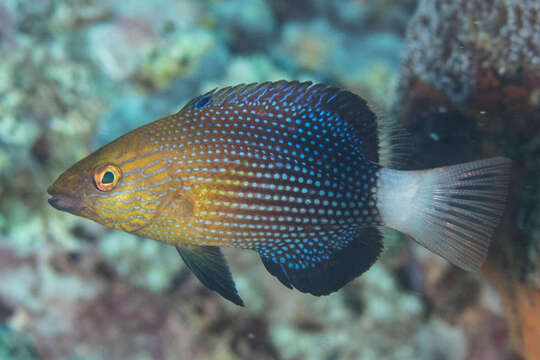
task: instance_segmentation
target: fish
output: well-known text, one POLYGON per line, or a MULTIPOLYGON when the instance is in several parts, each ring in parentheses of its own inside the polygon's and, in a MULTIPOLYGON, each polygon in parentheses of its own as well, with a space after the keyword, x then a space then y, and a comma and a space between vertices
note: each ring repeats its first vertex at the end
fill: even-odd
POLYGON ((173 245, 187 266, 205 286, 237 305, 244 306, 220 247, 248 249, 257 252, 268 272, 289 288, 317 296, 332 294, 369 269, 379 258, 384 248, 384 228, 395 229, 465 271, 477 271, 484 262, 492 236, 503 214, 510 179, 511 159, 496 157, 431 169, 401 170, 392 160, 399 151, 392 149, 395 137, 372 104, 349 91, 323 84, 282 80, 274 82, 243 84, 212 90, 189 101, 179 112, 149 123, 123 135, 74 164, 57 178, 48 189, 49 202, 54 208, 95 221, 107 227, 173 245))

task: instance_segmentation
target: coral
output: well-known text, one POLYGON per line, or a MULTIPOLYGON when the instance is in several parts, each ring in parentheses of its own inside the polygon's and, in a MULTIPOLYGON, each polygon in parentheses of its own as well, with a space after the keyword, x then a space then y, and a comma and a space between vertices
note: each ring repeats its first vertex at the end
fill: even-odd
POLYGON ((395 34, 388 32, 381 32, 367 37, 355 39, 355 41, 347 41, 350 55, 342 59, 332 67, 336 73, 335 76, 339 80, 341 85, 354 92, 360 94, 381 106, 389 109, 395 100, 394 94, 399 80, 399 73, 397 70, 399 66, 399 53, 402 47, 403 40, 395 34), (371 56, 364 56, 367 52, 371 56))
POLYGON ((414 341, 419 350, 419 358, 424 359, 457 360, 464 359, 466 356, 466 344, 464 335, 459 329, 453 328, 440 321, 433 321, 426 327, 421 329, 416 335, 414 341))
POLYGON ((223 2, 218 1, 212 8, 216 23, 218 27, 225 30, 225 35, 233 52, 251 53, 259 50, 263 50, 274 30, 275 26, 275 21, 270 8, 267 2, 263 0, 235 0, 223 2))
POLYGON ((273 64, 268 58, 258 55, 252 55, 248 56, 238 56, 231 58, 225 70, 223 78, 218 81, 214 79, 204 82, 201 87, 201 91, 208 91, 215 88, 224 86, 233 82, 245 83, 269 81, 282 79, 287 77, 287 73, 273 64))
POLYGON ((130 76, 135 72, 142 61, 151 44, 157 40, 157 36, 148 21, 137 19, 124 18, 119 20, 115 23, 106 23, 92 28, 87 35, 87 40, 90 54, 100 68, 110 77, 114 80, 122 80, 130 76))
POLYGON ((277 57, 288 66, 302 70, 315 72, 318 70, 323 70, 328 71, 332 62, 332 58, 340 57, 340 52, 344 50, 341 45, 344 40, 344 35, 338 32, 325 20, 321 19, 317 19, 307 23, 295 22, 291 22, 285 25, 282 30, 281 48, 278 49, 277 57))
POLYGON ((171 81, 179 76, 186 77, 191 73, 197 69, 202 57, 207 57, 211 56, 215 53, 216 41, 214 34, 208 31, 202 29, 193 31, 185 31, 173 35, 167 35, 171 40, 166 47, 156 44, 146 52, 144 63, 140 67, 140 72, 136 75, 143 83, 147 83, 156 89, 162 89, 170 85, 171 81))
POLYGON ((376 264, 361 279, 354 282, 342 291, 326 298, 309 298, 304 301, 304 307, 300 310, 283 301, 279 315, 275 315, 272 333, 275 342, 283 351, 283 355, 288 358, 325 359, 330 357, 341 358, 367 359, 380 358, 390 359, 417 358, 418 354, 417 349, 412 346, 415 331, 420 325, 420 319, 422 315, 422 306, 414 295, 404 294, 400 291, 393 277, 383 266, 376 264), (369 329, 377 329, 385 333, 385 339, 377 338, 378 334, 369 329))
POLYGON ((118 274, 129 279, 132 283, 149 289, 156 292, 163 291, 170 287, 173 280, 183 265, 178 254, 173 247, 144 239, 138 238, 125 233, 115 232, 110 232, 100 240, 100 250, 103 254, 108 262, 112 264, 118 274))
POLYGON ((319 0, 298 0, 293 2, 284 0, 270 0, 268 1, 274 12, 277 19, 283 23, 320 17, 327 19, 334 25, 341 30, 349 31, 359 36, 366 34, 376 34, 379 30, 386 31, 391 30, 399 34, 403 33, 411 14, 416 6, 416 0, 405 0, 401 1, 383 0, 375 2, 354 0, 337 0, 333 1, 319 0))
MULTIPOLYGON (((530 305, 540 299, 538 272, 538 227, 537 215, 540 204, 536 189, 540 184, 540 167, 538 161, 538 132, 540 128, 540 105, 537 99, 540 87, 540 4, 536 1, 493 0, 489 1, 438 1, 421 1, 408 27, 397 102, 394 108, 397 116, 414 135, 418 147, 414 154, 415 166, 432 166, 504 154, 514 159, 513 182, 505 218, 497 233, 483 274, 493 285, 501 296, 514 345, 525 356, 536 358, 540 352, 535 342, 530 339, 539 337, 538 328, 527 319, 537 317, 538 306, 530 305), (532 302, 523 302, 524 296, 532 302)), ((465 313, 472 303, 466 306, 455 314, 465 313)))
POLYGON ((23 335, 15 333, 8 328, 0 326, 0 358, 6 360, 37 360, 38 358, 36 353, 29 340, 24 337, 23 335))
POLYGON ((316 1, 319 10, 329 14, 329 17, 336 26, 349 30, 355 33, 369 32, 375 29, 382 29, 395 31, 397 33, 403 33, 411 14, 416 6, 416 1, 412 0, 395 1, 387 0, 372 2, 353 0, 339 0, 335 1, 316 1))
POLYGON ((339 85, 361 94, 369 99, 387 107, 393 102, 394 98, 387 94, 394 94, 398 79, 399 52, 402 44, 402 39, 390 32, 381 32, 367 36, 359 36, 355 33, 341 32, 332 24, 325 20, 318 19, 310 22, 291 22, 283 27, 281 45, 276 48, 274 57, 279 58, 279 62, 294 72, 304 73, 309 72, 316 74, 318 79, 333 79, 339 85))
POLYGON ((525 69, 534 69, 540 67, 540 5, 535 1, 494 0, 490 1, 439 1, 421 1, 415 14, 408 27, 406 38, 408 44, 402 71, 402 79, 403 87, 407 88, 409 83, 416 77, 446 94, 455 102, 463 102, 476 95, 475 90, 487 80, 480 75, 486 69, 491 69, 497 77, 514 78, 525 69))

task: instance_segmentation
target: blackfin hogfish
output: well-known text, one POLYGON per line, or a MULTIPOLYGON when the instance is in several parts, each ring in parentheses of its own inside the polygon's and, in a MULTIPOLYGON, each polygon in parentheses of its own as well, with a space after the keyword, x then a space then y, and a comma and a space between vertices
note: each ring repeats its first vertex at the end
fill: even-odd
POLYGON ((174 245, 187 265, 203 284, 238 305, 243 305, 219 246, 228 246, 256 250, 266 268, 286 286, 319 296, 334 292, 367 270, 377 259, 384 247, 380 227, 390 227, 406 234, 428 249, 466 270, 476 271, 484 261, 491 237, 503 211, 509 178, 510 159, 499 157, 429 170, 403 171, 382 167, 386 143, 375 113, 364 99, 350 92, 320 84, 280 81, 229 87, 209 92, 190 101, 181 111, 131 131, 79 161, 60 176, 49 189, 49 203, 57 209, 88 218, 106 226, 174 245))

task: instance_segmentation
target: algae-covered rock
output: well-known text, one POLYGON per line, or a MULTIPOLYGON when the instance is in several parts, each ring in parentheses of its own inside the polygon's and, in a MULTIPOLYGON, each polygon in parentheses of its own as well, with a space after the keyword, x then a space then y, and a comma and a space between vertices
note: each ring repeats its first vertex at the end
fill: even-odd
MULTIPOLYGON (((538 160, 538 136, 540 129, 540 104, 537 99, 540 87, 540 4, 535 0, 451 1, 438 0, 434 1, 421 1, 407 29, 398 98, 394 108, 396 115, 414 135, 417 146, 414 156, 415 163, 427 167, 505 154, 513 159, 513 183, 504 220, 497 230, 483 274, 500 293, 515 347, 523 354, 532 358, 540 356, 540 348, 535 340, 540 334, 537 327, 529 324, 529 319, 540 316, 540 308, 522 299, 540 299, 538 284, 538 223, 536 214, 540 204, 537 190, 540 183, 540 164, 538 160)), ((467 314, 474 302, 455 313, 467 314)), ((457 302, 446 298, 451 305, 457 302)))
MULTIPOLYGON (((516 159, 515 168, 520 169, 517 181, 529 185, 521 188, 519 212, 513 222, 514 229, 519 228, 526 230, 529 240, 525 247, 534 252, 536 242, 531 234, 535 232, 537 222, 530 216, 538 206, 537 196, 527 189, 537 188, 540 171, 537 156, 538 131, 540 131, 540 103, 536 100, 540 87, 540 5, 535 1, 522 1, 501 0, 488 2, 478 1, 422 1, 408 28, 398 100, 395 109, 399 117, 414 134, 418 145, 418 162, 431 166, 439 165, 442 159, 449 159, 455 162, 486 156, 505 154, 516 159)), ((527 264, 527 254, 521 253, 525 258, 523 264, 527 269, 532 263, 527 264)))
POLYGON ((477 1, 439 1, 421 1, 408 27, 406 39, 407 45, 403 67, 402 85, 406 88, 417 78, 445 94, 453 101, 461 103, 486 96, 477 90, 506 85, 513 83, 519 86, 519 81, 528 82, 540 65, 540 23, 538 19, 540 5, 534 0, 519 1, 511 0, 477 1))

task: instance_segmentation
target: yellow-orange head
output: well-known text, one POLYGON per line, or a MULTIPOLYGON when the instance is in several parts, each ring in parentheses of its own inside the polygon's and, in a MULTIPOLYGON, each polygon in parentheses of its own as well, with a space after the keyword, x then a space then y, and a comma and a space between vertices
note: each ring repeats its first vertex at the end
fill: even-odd
MULTIPOLYGON (((143 126, 106 145, 75 164, 58 177, 47 191, 51 196, 49 203, 57 209, 88 218, 112 228, 130 232, 136 232, 150 223, 168 201, 178 188, 177 180, 173 179, 172 163, 167 153, 151 142, 152 127, 143 126)), ((160 120, 152 125, 159 126, 160 120)))

